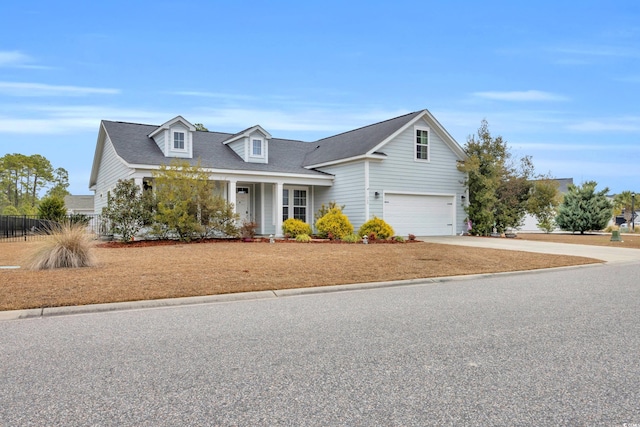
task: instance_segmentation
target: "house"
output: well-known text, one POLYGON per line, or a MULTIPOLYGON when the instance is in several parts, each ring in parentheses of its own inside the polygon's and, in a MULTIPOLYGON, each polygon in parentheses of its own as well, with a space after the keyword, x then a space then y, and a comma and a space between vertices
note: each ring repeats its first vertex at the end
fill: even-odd
MULTIPOLYGON (((545 232, 540 228, 538 226, 538 220, 534 215, 530 214, 526 214, 523 220, 521 225, 517 229, 518 231, 523 232, 545 232)), ((573 185, 573 178, 561 178, 552 180, 558 183, 558 193, 564 196, 568 191, 569 185, 573 185)))
POLYGON ((100 125, 89 185, 95 196, 95 211, 100 214, 118 180, 132 178, 142 188, 153 188, 152 173, 175 158, 187 160, 192 165, 200 164, 218 184, 222 195, 234 205, 242 220, 252 220, 258 224, 257 233, 282 235, 281 226, 284 220, 295 217, 313 225, 315 213, 322 205, 334 201, 345 206, 344 211, 356 229, 367 220, 376 216, 390 223, 398 235, 453 235, 463 232, 465 215, 464 204, 468 197, 463 183, 465 176, 456 166, 467 158, 463 149, 426 109, 311 142, 275 138, 260 125, 250 127, 235 134, 199 131, 185 118, 178 116, 159 126, 102 120, 100 125))
POLYGON ((90 215, 94 214, 94 195, 66 195, 64 199, 65 206, 67 210, 67 214, 79 214, 90 215))

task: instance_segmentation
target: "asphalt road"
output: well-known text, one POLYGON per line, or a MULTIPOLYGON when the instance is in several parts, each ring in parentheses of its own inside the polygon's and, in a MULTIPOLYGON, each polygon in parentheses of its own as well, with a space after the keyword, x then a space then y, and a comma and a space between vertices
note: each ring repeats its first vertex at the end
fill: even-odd
POLYGON ((640 264, 622 263, 590 267, 407 286, 189 306, 50 317, 0 322, 0 425, 184 426, 188 425, 253 426, 292 425, 299 426, 550 425, 640 425, 640 264))

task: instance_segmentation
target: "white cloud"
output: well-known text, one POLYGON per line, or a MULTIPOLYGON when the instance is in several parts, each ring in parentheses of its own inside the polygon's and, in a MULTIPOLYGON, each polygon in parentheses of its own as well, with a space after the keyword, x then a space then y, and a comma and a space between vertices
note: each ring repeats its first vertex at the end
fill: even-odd
POLYGON ((564 96, 547 92, 535 90, 529 90, 527 91, 496 91, 476 92, 472 94, 477 97, 494 100, 523 102, 530 101, 565 101, 569 99, 564 96))
POLYGON ((165 93, 172 95, 185 96, 197 97, 212 98, 217 98, 225 100, 254 100, 259 99, 255 96, 238 94, 233 94, 213 92, 193 91, 170 91, 165 93))
POLYGON ((605 120, 587 120, 567 125, 567 129, 579 132, 636 132, 640 131, 640 117, 621 117, 619 118, 609 118, 605 120))
POLYGON ((122 92, 118 89, 84 87, 74 86, 60 86, 37 83, 5 82, 0 82, 0 94, 11 96, 22 97, 60 96, 82 96, 98 94, 109 94, 107 95, 118 94, 122 92))
POLYGON ((586 47, 565 47, 553 48, 552 51, 566 55, 588 56, 595 57, 624 57, 635 58, 640 57, 640 51, 637 49, 631 49, 623 47, 611 46, 588 46, 586 47))
POLYGON ((0 68, 17 68, 40 69, 49 69, 50 67, 32 64, 34 61, 32 57, 23 53, 19 51, 0 51, 0 68))
POLYGON ((160 124, 173 117, 170 113, 156 112, 143 110, 112 108, 87 105, 82 106, 43 106, 35 105, 12 109, 10 105, 0 106, 0 133, 23 134, 71 134, 81 132, 93 132, 97 133, 100 120, 128 121, 140 123, 160 124))

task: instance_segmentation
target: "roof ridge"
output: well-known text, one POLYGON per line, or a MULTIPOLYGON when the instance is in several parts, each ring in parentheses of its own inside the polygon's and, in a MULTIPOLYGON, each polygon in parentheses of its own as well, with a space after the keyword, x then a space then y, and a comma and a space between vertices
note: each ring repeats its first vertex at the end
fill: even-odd
POLYGON ((394 120, 422 112, 423 110, 420 110, 412 112, 406 114, 395 117, 378 122, 360 127, 355 129, 350 130, 330 136, 315 141, 313 142, 318 142, 350 133, 378 125, 394 120))

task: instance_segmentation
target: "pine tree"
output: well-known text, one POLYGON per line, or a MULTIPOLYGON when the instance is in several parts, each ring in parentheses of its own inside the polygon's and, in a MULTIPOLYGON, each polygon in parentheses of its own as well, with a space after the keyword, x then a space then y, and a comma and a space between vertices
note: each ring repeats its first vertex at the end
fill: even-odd
POLYGON ((582 235, 586 231, 597 230, 601 230, 605 228, 612 215, 612 205, 606 197, 609 188, 596 192, 597 183, 594 181, 589 181, 582 184, 582 186, 570 185, 562 203, 559 208, 556 220, 557 225, 563 230, 574 232, 579 231, 582 235))

